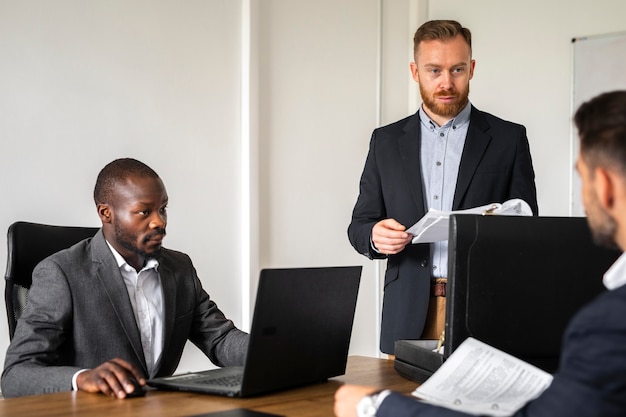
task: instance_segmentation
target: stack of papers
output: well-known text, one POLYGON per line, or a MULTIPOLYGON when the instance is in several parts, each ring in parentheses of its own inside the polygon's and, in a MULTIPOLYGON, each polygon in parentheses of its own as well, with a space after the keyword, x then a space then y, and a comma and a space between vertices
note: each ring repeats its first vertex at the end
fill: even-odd
POLYGON ((532 216, 532 211, 530 207, 524 200, 518 199, 512 199, 502 203, 492 203, 487 205, 469 209, 447 212, 431 209, 427 212, 425 216, 407 230, 407 232, 413 235, 412 243, 428 243, 448 240, 449 220, 450 214, 464 214, 497 215, 532 216))
POLYGON ((413 395, 425 402, 475 415, 502 416, 509 416, 540 395, 551 383, 553 379, 552 375, 532 365, 473 338, 469 337, 458 347, 430 378, 414 391, 413 395))

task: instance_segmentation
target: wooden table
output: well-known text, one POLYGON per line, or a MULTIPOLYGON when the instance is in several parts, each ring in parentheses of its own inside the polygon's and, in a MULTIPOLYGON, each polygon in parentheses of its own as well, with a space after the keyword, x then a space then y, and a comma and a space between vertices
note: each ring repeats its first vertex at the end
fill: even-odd
POLYGON ((333 416, 334 394, 338 387, 345 383, 359 384, 390 389, 409 394, 418 384, 402 377, 393 369, 393 361, 389 360, 357 356, 351 356, 348 360, 346 374, 332 379, 325 383, 312 385, 257 397, 241 399, 189 393, 151 390, 144 397, 121 400, 110 398, 100 394, 92 394, 81 392, 66 392, 0 400, 0 416, 33 417, 77 416, 110 417, 125 417, 194 416, 212 412, 237 408, 246 408, 285 416, 310 417, 321 416, 328 417, 333 416))

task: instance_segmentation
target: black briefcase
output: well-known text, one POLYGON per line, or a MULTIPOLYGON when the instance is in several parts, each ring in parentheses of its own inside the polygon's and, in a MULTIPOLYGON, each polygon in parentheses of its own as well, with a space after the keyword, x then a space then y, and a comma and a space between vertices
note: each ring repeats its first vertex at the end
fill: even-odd
POLYGON ((399 374, 408 379, 421 383, 425 381, 441 366, 445 359, 443 354, 435 352, 438 344, 438 340, 397 340, 394 345, 394 352, 395 356, 394 363, 394 368, 399 374))

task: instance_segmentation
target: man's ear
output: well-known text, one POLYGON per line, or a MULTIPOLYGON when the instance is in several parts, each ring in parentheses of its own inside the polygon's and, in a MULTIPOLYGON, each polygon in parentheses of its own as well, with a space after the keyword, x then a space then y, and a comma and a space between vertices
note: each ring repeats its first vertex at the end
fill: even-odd
POLYGON ((598 197, 598 201, 605 210, 610 211, 613 209, 615 202, 615 195, 617 183, 613 173, 601 167, 597 167, 594 171, 593 185, 598 197))
POLYGON ((112 219, 112 211, 109 205, 107 204, 98 204, 97 207, 97 211, 100 218, 103 224, 107 223, 111 223, 112 219))
POLYGON ((412 77, 416 83, 419 83, 419 75, 417 65, 415 61, 410 63, 410 70, 412 77))

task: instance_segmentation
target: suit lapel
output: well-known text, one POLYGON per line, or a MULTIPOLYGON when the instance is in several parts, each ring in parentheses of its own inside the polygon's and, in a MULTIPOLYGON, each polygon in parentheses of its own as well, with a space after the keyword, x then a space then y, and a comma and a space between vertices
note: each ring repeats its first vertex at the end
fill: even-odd
POLYGON ((399 153, 402 166, 406 174, 411 192, 413 198, 416 206, 421 209, 423 214, 426 210, 421 170, 421 138, 419 112, 412 116, 403 129, 403 135, 399 137, 398 142, 399 153))
POLYGON ((159 259, 159 272, 161 284, 162 285, 164 309, 164 333, 163 337, 164 343, 160 361, 155 368, 156 373, 160 367, 161 362, 169 350, 169 342, 171 339, 173 333, 176 314, 175 309, 175 303, 177 291, 176 281, 173 272, 167 263, 161 259, 159 259))
POLYGON ((147 376, 147 369, 139 332, 126 286, 120 272, 114 257, 111 252, 101 231, 99 231, 92 241, 92 259, 98 264, 97 271, 97 275, 99 280, 106 292, 109 300, 120 322, 121 326, 128 338, 135 353, 143 367, 143 371, 147 376))
POLYGON ((486 132, 489 126, 478 110, 472 106, 470 118, 470 122, 460 163, 452 209, 455 210, 459 209, 461 201, 465 195, 477 168, 492 138, 486 132))

